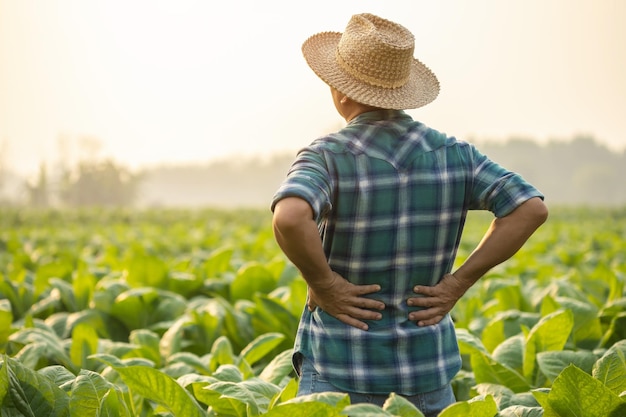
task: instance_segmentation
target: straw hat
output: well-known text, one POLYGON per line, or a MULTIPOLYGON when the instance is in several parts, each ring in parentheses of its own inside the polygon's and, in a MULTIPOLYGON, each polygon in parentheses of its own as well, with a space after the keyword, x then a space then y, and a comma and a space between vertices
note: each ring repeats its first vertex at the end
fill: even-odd
POLYGON ((433 101, 439 93, 439 83, 433 72, 413 56, 414 48, 414 37, 409 30, 398 24, 371 14, 367 13, 352 16, 343 34, 338 32, 324 32, 313 35, 303 43, 302 52, 310 68, 326 83, 351 99, 360 103, 387 109, 409 109, 421 107, 433 101))

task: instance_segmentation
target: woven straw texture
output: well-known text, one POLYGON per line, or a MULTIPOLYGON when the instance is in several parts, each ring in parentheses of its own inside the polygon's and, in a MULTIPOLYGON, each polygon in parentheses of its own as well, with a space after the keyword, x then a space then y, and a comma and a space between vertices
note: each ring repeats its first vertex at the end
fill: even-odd
POLYGON ((371 14, 360 14, 352 17, 344 32, 323 32, 312 36, 305 41, 302 47, 303 54, 309 66, 323 81, 355 101, 377 107, 391 109, 409 109, 421 107, 433 101, 439 93, 439 83, 433 72, 413 56, 414 48, 414 37, 407 29, 398 24, 371 14))

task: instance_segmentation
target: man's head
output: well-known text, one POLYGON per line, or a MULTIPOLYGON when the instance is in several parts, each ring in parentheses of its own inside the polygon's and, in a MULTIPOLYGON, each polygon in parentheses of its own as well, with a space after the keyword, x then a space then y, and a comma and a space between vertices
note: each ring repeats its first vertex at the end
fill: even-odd
POLYGON ((324 82, 353 100, 374 107, 392 109, 406 109, 422 107, 435 99, 439 92, 439 84, 435 75, 423 64, 413 57, 414 47, 414 37, 406 28, 398 24, 371 14, 353 15, 344 32, 323 32, 312 36, 303 43, 302 50, 307 63, 324 82))

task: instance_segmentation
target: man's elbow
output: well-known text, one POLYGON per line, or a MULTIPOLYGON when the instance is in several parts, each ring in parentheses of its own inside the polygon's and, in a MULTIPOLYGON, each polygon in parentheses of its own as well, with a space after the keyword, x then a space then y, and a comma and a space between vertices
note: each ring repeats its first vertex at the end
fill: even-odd
POLYGON ((290 198, 286 198, 278 202, 275 208, 273 218, 273 227, 275 232, 281 232, 281 234, 294 230, 301 226, 306 220, 312 220, 313 214, 311 207, 305 200, 291 196, 290 198))
POLYGON ((548 208, 542 199, 538 197, 536 197, 529 200, 523 204, 525 211, 525 216, 528 222, 537 228, 547 221, 549 214, 548 208))

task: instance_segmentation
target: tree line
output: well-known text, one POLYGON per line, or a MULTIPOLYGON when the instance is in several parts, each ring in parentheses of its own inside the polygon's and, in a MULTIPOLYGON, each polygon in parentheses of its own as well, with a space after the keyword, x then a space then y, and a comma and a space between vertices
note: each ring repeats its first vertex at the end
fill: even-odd
MULTIPOLYGON (((3 204, 22 205, 36 207, 74 207, 97 206, 124 207, 268 207, 273 194, 285 176, 295 155, 287 152, 267 159, 255 158, 208 161, 204 164, 182 165, 165 165, 145 168, 135 173, 123 165, 112 160, 91 158, 80 161, 73 166, 64 165, 51 172, 43 164, 35 180, 24 181, 21 193, 15 197, 2 194, 2 187, 6 182, 6 172, 0 169, 0 195, 4 195, 3 204)), ((543 144, 524 138, 512 138, 504 142, 474 141, 479 150, 508 169, 518 172, 545 193, 548 204, 568 205, 615 206, 626 205, 626 182, 621 174, 626 164, 626 150, 619 152, 612 151, 590 136, 577 136, 568 141, 553 141, 543 144)))

